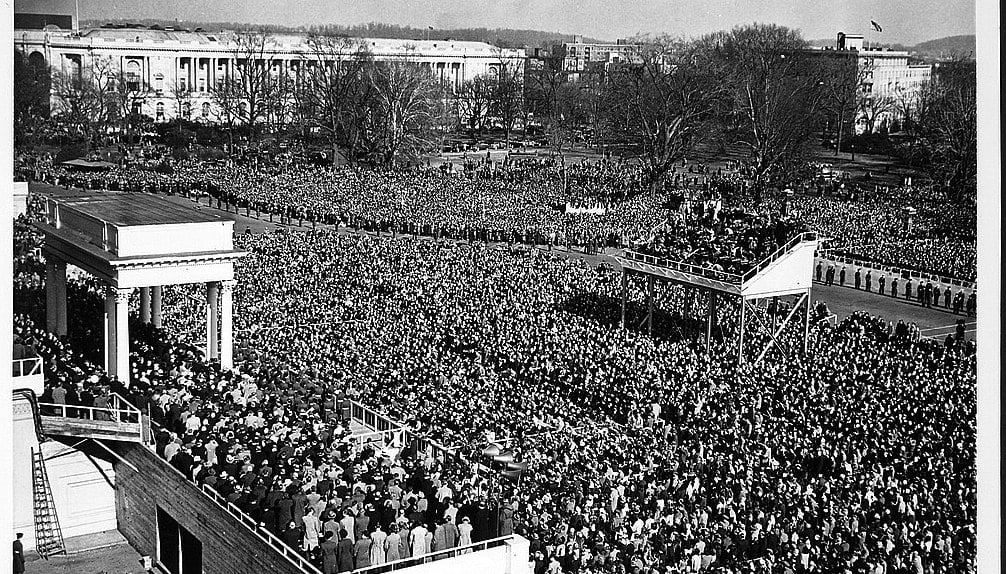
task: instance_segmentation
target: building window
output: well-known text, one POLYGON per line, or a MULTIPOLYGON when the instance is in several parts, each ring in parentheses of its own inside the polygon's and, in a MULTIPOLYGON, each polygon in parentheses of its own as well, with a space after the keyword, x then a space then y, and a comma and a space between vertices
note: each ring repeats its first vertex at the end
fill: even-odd
POLYGON ((188 91, 187 84, 187 79, 184 77, 182 77, 178 79, 178 87, 180 91, 188 91))
POLYGON ((184 102, 182 108, 182 112, 183 118, 187 120, 191 118, 191 102, 184 102))
POLYGON ((139 62, 135 60, 129 60, 126 65, 126 72, 127 90, 135 92, 140 90, 141 78, 141 67, 139 62))
POLYGON ((163 102, 157 102, 156 107, 156 121, 164 121, 164 113, 165 107, 163 102))
POLYGON ((155 91, 159 93, 163 92, 164 78, 163 74, 158 73, 154 75, 154 87, 155 91))
POLYGON ((204 102, 201 107, 201 116, 204 118, 209 118, 210 110, 210 105, 208 102, 204 102))

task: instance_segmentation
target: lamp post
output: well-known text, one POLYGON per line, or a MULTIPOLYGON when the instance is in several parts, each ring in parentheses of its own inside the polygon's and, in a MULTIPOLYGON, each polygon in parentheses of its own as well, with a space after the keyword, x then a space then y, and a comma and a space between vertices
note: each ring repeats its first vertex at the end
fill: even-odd
MULTIPOLYGON (((489 475, 488 501, 490 505, 494 503, 494 478, 497 473, 506 478, 517 481, 519 486, 520 476, 527 467, 527 463, 515 460, 515 452, 510 449, 504 449, 496 443, 490 443, 482 452, 483 457, 487 459, 488 465, 490 470, 489 475), (495 468, 496 464, 500 465, 499 469, 495 468)), ((495 507, 493 514, 495 536, 500 536, 500 518, 501 514, 500 495, 495 496, 495 507)))

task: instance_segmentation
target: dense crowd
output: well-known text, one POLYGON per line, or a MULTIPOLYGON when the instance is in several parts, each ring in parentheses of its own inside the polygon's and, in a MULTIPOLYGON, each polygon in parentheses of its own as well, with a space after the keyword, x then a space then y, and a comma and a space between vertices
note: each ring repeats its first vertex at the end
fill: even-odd
MULTIPOLYGON (((398 557, 461 543, 463 518, 468 516, 472 541, 512 529, 530 539, 535 572, 973 572, 975 555, 975 345, 960 335, 941 342, 922 340, 906 328, 858 313, 836 326, 815 325, 809 354, 740 365, 729 357, 730 310, 722 307, 717 339, 709 353, 684 337, 617 330, 619 275, 538 250, 384 237, 345 235, 319 230, 238 237, 239 246, 251 252, 238 267, 235 307, 236 370, 222 372, 187 344, 204 333, 197 300, 183 287, 165 290, 164 331, 134 328, 132 400, 151 406, 162 427, 157 448, 180 470, 222 492, 295 547, 308 549, 331 571, 375 563, 397 524, 399 539, 431 539, 430 545, 400 547, 398 557), (330 407, 353 396, 474 459, 490 439, 504 443, 529 465, 524 477, 494 493, 509 505, 494 513, 487 482, 470 465, 437 461, 405 448, 400 452, 347 446, 345 425, 330 407), (327 532, 344 531, 349 543, 324 541, 327 532)), ((77 355, 19 319, 18 335, 56 365, 49 384, 115 385, 77 355)), ((682 289, 663 287, 657 304, 668 309, 689 299, 682 289)), ((22 263, 22 275, 41 274, 31 257, 22 263)), ((87 297, 87 289, 71 290, 71 296, 87 297)), ((782 333, 791 342, 801 329, 782 333)))

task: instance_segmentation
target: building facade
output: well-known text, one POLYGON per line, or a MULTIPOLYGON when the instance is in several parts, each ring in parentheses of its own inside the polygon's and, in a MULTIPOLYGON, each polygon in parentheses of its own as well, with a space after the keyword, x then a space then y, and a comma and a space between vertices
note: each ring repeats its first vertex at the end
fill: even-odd
MULTIPOLYGON (((180 115, 195 121, 215 122, 218 118, 212 95, 212 88, 228 77, 239 77, 244 59, 232 32, 179 31, 138 28, 99 28, 76 32, 61 30, 14 30, 15 49, 23 51, 32 65, 47 65, 55 79, 60 74, 79 77, 81 73, 99 71, 125 78, 131 91, 139 92, 133 103, 135 111, 159 121, 167 121, 180 115)), ((524 55, 522 50, 500 49, 486 43, 442 40, 360 39, 377 61, 405 61, 422 65, 449 88, 455 88, 475 76, 490 73, 504 62, 523 67, 524 55)), ((271 36, 266 47, 260 54, 274 75, 296 76, 318 61, 303 35, 280 34, 271 36)), ((61 103, 53 96, 53 113, 59 113, 61 103)))
POLYGON ((856 133, 866 133, 894 129, 910 115, 923 91, 931 79, 932 68, 929 64, 913 63, 908 52, 867 46, 862 35, 848 34, 839 31, 835 47, 820 49, 831 54, 846 54, 856 58, 859 80, 855 126, 856 133))
POLYGON ((581 75, 605 69, 610 65, 637 62, 641 60, 641 46, 623 39, 619 39, 614 43, 592 43, 584 42, 582 36, 574 36, 573 42, 562 43, 562 49, 564 62, 563 66, 571 82, 580 79, 581 75))

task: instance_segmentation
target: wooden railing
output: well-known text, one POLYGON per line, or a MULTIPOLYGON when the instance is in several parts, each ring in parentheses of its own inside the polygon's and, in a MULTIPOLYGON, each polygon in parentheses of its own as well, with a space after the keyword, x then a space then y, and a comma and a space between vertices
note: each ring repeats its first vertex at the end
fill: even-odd
POLYGON ((43 375, 43 363, 41 357, 28 357, 30 358, 14 359, 12 363, 12 376, 16 377, 43 375))
POLYGON ((641 253, 631 250, 627 250, 623 253, 625 258, 655 266, 674 270, 718 281, 734 284, 739 284, 743 281, 741 275, 714 269, 707 267, 690 264, 666 258, 641 253))
POLYGON ((120 425, 136 425, 138 430, 141 420, 141 411, 129 403, 117 393, 111 393, 108 406, 102 407, 48 403, 39 403, 40 413, 43 417, 57 417, 102 422, 111 422, 120 425))
MULTIPOLYGON (((168 461, 157 455, 152 432, 150 438, 142 444, 175 473, 207 495, 219 508, 238 520, 253 533, 264 543, 276 550, 295 566, 307 574, 321 574, 320 570, 298 551, 292 548, 268 529, 262 526, 233 503, 229 501, 210 486, 202 483, 197 483, 173 466, 168 461)), ((151 426, 160 427, 158 423, 151 421, 151 426)))
POLYGON ((379 574, 399 570, 440 560, 453 558, 463 554, 482 551, 506 545, 508 541, 514 539, 513 534, 467 545, 433 552, 420 556, 407 558, 369 567, 353 570, 353 574, 379 574))
POLYGON ((753 267, 743 274, 742 278, 742 282, 750 279, 779 259, 798 244, 809 241, 815 241, 818 237, 816 233, 812 232, 802 232, 792 238, 772 253, 760 261, 753 267))
POLYGON ((673 260, 667 258, 644 254, 631 250, 627 250, 623 253, 625 258, 655 266, 675 270, 713 280, 739 285, 750 279, 779 259, 799 243, 815 240, 818 234, 811 232, 803 232, 793 237, 783 245, 742 274, 732 273, 673 260))

